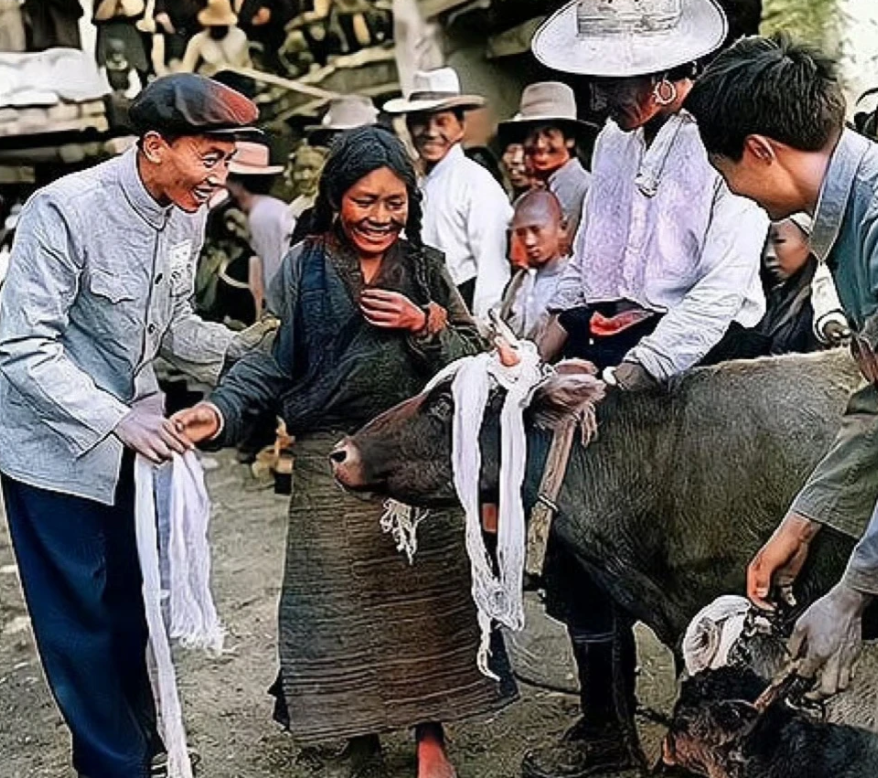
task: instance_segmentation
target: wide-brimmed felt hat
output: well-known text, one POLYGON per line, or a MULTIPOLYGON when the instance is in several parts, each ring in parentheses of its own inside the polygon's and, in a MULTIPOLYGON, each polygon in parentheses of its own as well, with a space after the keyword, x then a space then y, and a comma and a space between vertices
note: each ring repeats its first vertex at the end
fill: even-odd
POLYGON ((208 0, 207 6, 199 12, 197 18, 200 25, 204 27, 217 26, 232 26, 237 24, 238 18, 232 8, 230 0, 208 0))
POLYGON ((229 174, 238 175, 256 175, 263 176, 279 174, 285 168, 281 165, 270 165, 270 155, 269 148, 261 143, 249 141, 238 141, 236 145, 236 152, 228 167, 229 174))
POLYGON ((601 77, 628 77, 660 73, 699 59, 717 49, 725 39, 728 28, 726 17, 714 0, 572 0, 543 23, 534 35, 531 49, 542 64, 559 71, 601 77))
POLYGON ((458 73, 452 68, 446 67, 428 71, 419 71, 414 74, 412 89, 408 97, 392 99, 383 105, 384 111, 391 114, 400 114, 420 112, 435 112, 454 109, 470 110, 485 106, 487 100, 482 96, 470 94, 462 94, 458 73))
POLYGON ((305 132, 311 136, 319 136, 329 133, 346 131, 357 127, 377 124, 378 110, 369 97, 355 94, 340 96, 331 100, 327 111, 319 124, 305 126, 305 132))
POLYGON ((521 96, 519 112, 510 119, 498 123, 498 134, 504 141, 511 142, 524 138, 530 131, 539 126, 553 126, 564 130, 565 134, 576 137, 589 133, 593 134, 597 125, 578 119, 575 95, 571 87, 561 82, 551 81, 531 84, 525 87, 521 96))

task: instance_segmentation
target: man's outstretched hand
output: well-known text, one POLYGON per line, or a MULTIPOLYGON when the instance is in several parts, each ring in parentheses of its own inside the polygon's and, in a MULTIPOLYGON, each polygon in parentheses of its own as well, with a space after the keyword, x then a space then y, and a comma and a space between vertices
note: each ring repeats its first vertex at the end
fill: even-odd
POLYGON ((774 606, 770 600, 772 593, 776 590, 784 602, 791 606, 795 604, 792 587, 807 558, 811 541, 821 526, 800 514, 790 513, 784 519, 767 542, 759 551, 750 563, 747 573, 747 596, 756 606, 766 610, 773 610, 774 606))
POLYGON ((178 434, 182 435, 192 444, 197 444, 215 437, 220 430, 222 422, 219 412, 213 405, 206 403, 199 403, 193 407, 175 413, 170 420, 178 434))
POLYGON ((173 453, 183 454, 192 448, 192 442, 179 432, 171 420, 166 418, 153 407, 141 405, 133 407, 118 423, 112 432, 125 446, 140 454, 155 464, 161 464, 171 459, 173 453))

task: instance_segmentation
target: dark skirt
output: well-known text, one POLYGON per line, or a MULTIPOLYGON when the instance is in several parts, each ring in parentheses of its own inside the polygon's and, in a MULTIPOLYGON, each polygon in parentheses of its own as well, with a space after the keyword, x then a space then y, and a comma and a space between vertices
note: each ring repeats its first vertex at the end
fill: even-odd
POLYGON ((384 509, 381 501, 365 500, 343 492, 330 475, 327 455, 341 435, 321 435, 296 443, 284 579, 279 608, 279 650, 281 670, 275 689, 280 717, 301 744, 379 733, 432 721, 444 722, 499 710, 518 696, 499 633, 494 635, 492 666, 501 678, 500 684, 481 675, 476 666, 479 631, 470 592, 469 562, 465 551, 463 518, 458 511, 432 511, 418 528, 418 550, 412 566, 378 525, 384 509))

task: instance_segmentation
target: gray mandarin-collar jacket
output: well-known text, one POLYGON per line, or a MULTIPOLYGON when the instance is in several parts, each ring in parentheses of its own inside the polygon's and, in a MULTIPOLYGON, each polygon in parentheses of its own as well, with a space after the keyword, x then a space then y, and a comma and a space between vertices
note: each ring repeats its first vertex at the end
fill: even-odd
POLYGON ((151 361, 160 353, 196 378, 215 383, 233 334, 221 325, 203 323, 191 310, 194 270, 203 237, 204 211, 190 215, 174 207, 161 207, 145 190, 137 170, 135 150, 92 169, 63 178, 36 193, 22 211, 7 278, 0 301, 0 472, 38 487, 112 503, 123 449, 111 432, 133 403, 156 396, 158 388, 151 361))

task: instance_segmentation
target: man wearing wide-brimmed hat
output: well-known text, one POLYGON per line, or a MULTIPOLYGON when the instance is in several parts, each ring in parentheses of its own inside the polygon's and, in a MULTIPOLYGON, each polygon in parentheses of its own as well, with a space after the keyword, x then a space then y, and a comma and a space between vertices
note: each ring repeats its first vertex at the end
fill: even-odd
POLYGON ((135 533, 134 454, 159 464, 192 447, 165 416, 153 362, 159 354, 198 380, 214 383, 226 362, 246 350, 247 336, 201 321, 191 310, 195 264, 203 238, 206 204, 223 184, 238 136, 258 119, 257 106, 236 91, 198 75, 180 74, 153 81, 130 106, 130 119, 139 136, 137 147, 99 166, 65 177, 38 191, 22 209, 8 275, 0 296, 0 480, 18 567, 46 677, 72 735, 73 767, 82 778, 148 778, 152 759, 161 749, 146 662, 146 627, 135 533))
MULTIPOLYGON (((622 391, 651 390, 694 365, 740 354, 743 330, 757 325, 766 307, 759 280, 760 258, 769 218, 751 201, 733 196, 709 162, 693 118, 682 108, 696 72, 693 64, 723 44, 728 29, 724 15, 713 0, 574 0, 551 16, 537 32, 531 45, 538 60, 556 70, 591 76, 595 95, 611 117, 595 142, 591 181, 573 254, 550 307, 559 313, 539 345, 546 356, 561 350, 594 361, 609 384, 622 391)), ((549 610, 568 624, 580 677, 582 717, 560 744, 530 752, 525 759, 522 771, 527 778, 575 778, 624 769, 643 762, 634 721, 636 653, 632 629, 637 601, 622 609, 562 547, 546 571, 549 610)))
POLYGON ((357 127, 376 124, 378 117, 378 110, 371 99, 365 95, 355 94, 339 96, 330 100, 328 108, 319 123, 306 126, 305 131, 311 145, 328 147, 337 134, 357 127))
POLYGON ((276 178, 284 169, 282 165, 271 165, 268 145, 252 141, 240 141, 237 145, 237 153, 229 165, 229 175, 226 186, 231 196, 247 216, 250 235, 250 243, 255 253, 250 259, 249 272, 249 283, 258 318, 263 311, 266 300, 266 292, 279 269, 290 244, 290 238, 295 225, 289 206, 281 200, 269 194, 276 178))
POLYGON ((527 169, 533 177, 555 195, 561 204, 567 224, 568 233, 574 236, 578 227, 583 201, 592 177, 583 167, 577 156, 577 145, 593 137, 597 130, 595 126, 578 118, 576 100, 572 88, 562 82, 536 82, 528 86, 522 92, 519 111, 513 118, 499 123, 498 134, 504 145, 517 142, 523 144, 527 169))
POLYGON ((510 277, 510 268, 506 256, 507 230, 512 212, 504 190, 486 169, 466 157, 461 144, 465 129, 465 112, 485 106, 486 102, 482 96, 462 93, 457 72, 448 67, 414 74, 412 92, 405 98, 398 98, 385 103, 384 110, 391 114, 405 114, 408 129, 426 172, 422 185, 424 197, 423 241, 442 251, 449 271, 462 296, 476 316, 485 316, 490 308, 500 302, 504 288, 510 277))

